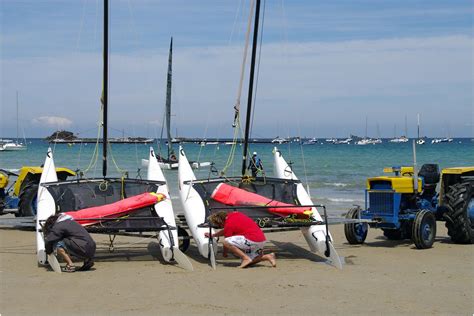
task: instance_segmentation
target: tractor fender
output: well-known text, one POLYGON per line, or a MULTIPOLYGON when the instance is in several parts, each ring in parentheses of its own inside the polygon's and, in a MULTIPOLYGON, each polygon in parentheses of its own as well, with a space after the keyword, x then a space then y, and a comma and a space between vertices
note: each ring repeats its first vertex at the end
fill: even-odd
MULTIPOLYGON (((19 196, 22 189, 26 184, 33 183, 39 183, 41 175, 43 171, 43 167, 31 166, 25 166, 20 169, 20 172, 14 186, 13 196, 19 196)), ((67 176, 75 176, 77 173, 67 168, 59 167, 56 168, 56 172, 61 175, 61 179, 65 180, 67 176)))

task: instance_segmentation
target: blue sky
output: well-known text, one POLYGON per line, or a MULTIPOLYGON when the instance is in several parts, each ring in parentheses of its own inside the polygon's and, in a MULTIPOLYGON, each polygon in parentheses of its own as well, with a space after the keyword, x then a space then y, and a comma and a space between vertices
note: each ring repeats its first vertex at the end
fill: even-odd
MULTIPOLYGON (((268 0, 265 4, 263 39, 253 132, 254 138, 294 135, 317 137, 364 135, 367 116, 369 136, 377 136, 377 125, 383 138, 404 133, 406 116, 409 136, 416 136, 416 114, 421 113, 422 135, 474 137, 473 74, 474 70, 473 21, 473 1, 299 1, 268 0)), ((167 58, 170 36, 174 37, 173 92, 173 129, 181 136, 226 137, 232 134, 233 106, 236 100, 249 2, 236 0, 167 1, 111 0, 110 123, 112 136, 126 135, 155 137, 159 134, 164 110, 167 58)), ((1 98, 0 138, 16 136, 16 91, 19 92, 20 116, 20 133, 30 137, 45 137, 57 129, 68 129, 82 136, 95 136, 100 106, 102 55, 102 1, 94 0, 47 1, 43 0, 0 0, 1 98)), ((246 86, 243 91, 242 104, 246 104, 246 86)))

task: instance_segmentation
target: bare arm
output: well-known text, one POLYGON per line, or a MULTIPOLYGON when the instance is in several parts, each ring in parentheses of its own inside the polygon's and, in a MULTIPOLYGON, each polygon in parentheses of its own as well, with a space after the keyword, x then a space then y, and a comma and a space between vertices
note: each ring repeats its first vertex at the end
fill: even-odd
POLYGON ((211 236, 209 236, 209 234, 207 231, 204 235, 209 238, 209 237, 219 237, 224 235, 224 230, 221 230, 215 233, 211 234, 211 236))

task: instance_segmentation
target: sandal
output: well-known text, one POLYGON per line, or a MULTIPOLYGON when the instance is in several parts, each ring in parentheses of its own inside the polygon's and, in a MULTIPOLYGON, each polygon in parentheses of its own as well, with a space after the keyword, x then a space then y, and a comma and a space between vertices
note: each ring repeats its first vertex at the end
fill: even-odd
POLYGON ((72 273, 76 271, 75 266, 73 265, 68 265, 68 264, 60 270, 63 272, 72 273))
POLYGON ((91 269, 94 265, 94 261, 91 259, 87 259, 83 262, 85 263, 77 270, 80 271, 86 271, 91 269))

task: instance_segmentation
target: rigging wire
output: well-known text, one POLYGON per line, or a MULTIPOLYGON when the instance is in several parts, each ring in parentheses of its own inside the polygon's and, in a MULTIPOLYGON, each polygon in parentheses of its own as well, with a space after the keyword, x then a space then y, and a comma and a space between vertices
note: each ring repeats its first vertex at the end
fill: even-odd
POLYGON ((230 46, 232 41, 234 31, 237 23, 237 19, 240 12, 240 8, 241 8, 243 4, 242 0, 240 0, 237 8, 236 13, 234 17, 234 20, 231 32, 228 43, 228 46, 230 46))
POLYGON ((76 42, 76 53, 79 49, 79 45, 83 28, 84 24, 85 17, 86 5, 86 1, 84 0, 82 2, 83 6, 82 7, 82 13, 81 18, 79 31, 76 42))
POLYGON ((243 134, 243 131, 241 130, 240 113, 240 103, 243 85, 245 70, 246 63, 248 52, 250 34, 252 26, 253 16, 253 10, 255 2, 254 0, 251 0, 248 19, 247 22, 247 30, 245 38, 245 43, 243 53, 243 58, 241 66, 241 72, 235 105, 234 106, 234 110, 235 110, 233 123, 232 125, 234 129, 232 143, 230 151, 225 165, 221 171, 221 175, 224 175, 229 167, 233 164, 237 143, 238 136, 243 134))
POLYGON ((241 66, 241 72, 238 89, 237 94, 236 102, 234 106, 234 110, 235 110, 233 127, 236 127, 236 122, 237 118, 240 114, 240 104, 242 91, 245 72, 245 68, 248 52, 249 40, 251 29, 251 23, 253 19, 253 14, 254 0, 251 0, 249 15, 247 25, 247 30, 245 39, 245 43, 243 55, 243 58, 241 66))
POLYGON ((303 146, 301 139, 302 135, 301 134, 300 124, 298 124, 298 132, 300 140, 299 145, 300 147, 302 160, 303 166, 304 175, 306 184, 306 190, 308 194, 310 197, 311 198, 309 183, 308 179, 306 166, 304 153, 303 146))

